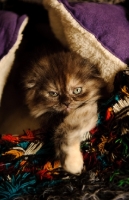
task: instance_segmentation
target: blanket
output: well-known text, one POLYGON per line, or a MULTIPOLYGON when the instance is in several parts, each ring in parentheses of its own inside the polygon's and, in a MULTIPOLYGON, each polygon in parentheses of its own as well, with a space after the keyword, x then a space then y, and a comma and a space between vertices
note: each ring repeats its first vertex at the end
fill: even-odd
POLYGON ((28 19, 27 15, 18 15, 15 13, 7 11, 2 11, 1 9, 0 14, 0 101, 1 101, 3 90, 7 80, 9 74, 13 65, 13 64, 15 57, 16 50, 17 50, 22 39, 22 33, 28 21, 28 19))
POLYGON ((48 11, 50 24, 54 34, 61 42, 61 43, 79 54, 93 63, 98 65, 102 76, 107 83, 111 92, 113 90, 113 86, 114 78, 117 72, 126 68, 129 63, 129 45, 128 47, 129 39, 128 35, 129 33, 129 24, 126 9, 123 5, 115 5, 99 3, 87 2, 70 2, 67 0, 43 0, 43 4, 48 11))

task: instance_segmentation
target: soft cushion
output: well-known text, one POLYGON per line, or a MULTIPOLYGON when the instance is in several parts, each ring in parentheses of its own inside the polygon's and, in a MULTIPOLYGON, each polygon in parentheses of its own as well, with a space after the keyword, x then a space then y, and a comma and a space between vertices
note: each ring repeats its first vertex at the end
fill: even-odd
POLYGON ((97 3, 81 2, 71 2, 71 3, 66 0, 49 0, 51 1, 44 0, 44 5, 48 11, 49 15, 50 23, 53 31, 58 39, 65 45, 74 51, 78 52, 80 54, 84 57, 90 59, 92 63, 98 64, 103 77, 109 84, 109 88, 111 89, 115 74, 119 71, 125 68, 129 62, 129 21, 127 20, 125 8, 121 5, 101 4, 97 3))
POLYGON ((0 101, 1 99, 3 90, 7 79, 13 63, 15 56, 16 49, 17 49, 22 39, 22 31, 23 31, 28 20, 28 17, 25 15, 20 16, 15 13, 7 11, 0 11, 0 101))

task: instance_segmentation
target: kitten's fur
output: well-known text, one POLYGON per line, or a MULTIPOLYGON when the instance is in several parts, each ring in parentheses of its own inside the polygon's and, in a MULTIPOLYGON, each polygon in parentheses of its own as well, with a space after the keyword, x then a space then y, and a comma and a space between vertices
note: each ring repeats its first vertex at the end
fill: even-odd
POLYGON ((33 54, 32 60, 28 63, 23 77, 23 85, 25 96, 25 100, 30 110, 31 114, 35 117, 41 117, 42 121, 42 126, 46 127, 47 131, 52 131, 54 134, 53 138, 56 150, 56 154, 59 158, 64 169, 72 173, 80 173, 83 167, 83 159, 80 150, 80 143, 83 137, 83 134, 88 131, 95 127, 98 118, 97 111, 98 110, 97 105, 99 99, 104 95, 105 88, 105 84, 100 75, 96 65, 94 66, 86 60, 82 58, 78 55, 74 53, 65 51, 58 53, 54 53, 49 55, 44 52, 39 51, 41 55, 35 56, 33 54))

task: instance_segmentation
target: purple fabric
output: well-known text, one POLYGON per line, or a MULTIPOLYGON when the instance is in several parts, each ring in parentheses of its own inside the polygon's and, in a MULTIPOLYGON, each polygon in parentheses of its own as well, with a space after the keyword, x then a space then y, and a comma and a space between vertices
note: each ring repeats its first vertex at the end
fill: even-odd
POLYGON ((113 54, 124 62, 124 63, 129 64, 129 22, 126 17, 126 12, 123 6, 119 5, 102 4, 85 2, 81 3, 77 2, 78 3, 70 3, 69 4, 67 0, 57 0, 62 3, 63 3, 65 7, 82 27, 94 35, 101 44, 113 54))
POLYGON ((0 59, 7 54, 12 47, 15 43, 17 39, 18 33, 19 30, 22 23, 26 17, 26 15, 19 16, 16 14, 12 12, 6 11, 0 11, 0 59))

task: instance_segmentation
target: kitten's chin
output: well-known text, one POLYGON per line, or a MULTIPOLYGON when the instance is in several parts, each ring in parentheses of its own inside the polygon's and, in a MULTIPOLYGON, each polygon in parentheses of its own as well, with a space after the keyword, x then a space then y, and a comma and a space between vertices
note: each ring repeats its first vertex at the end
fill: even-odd
POLYGON ((67 115, 71 113, 73 110, 74 109, 72 109, 68 107, 64 109, 63 112, 63 113, 67 115))
POLYGON ((63 110, 63 114, 67 115, 71 112, 66 111, 68 110, 63 110))

